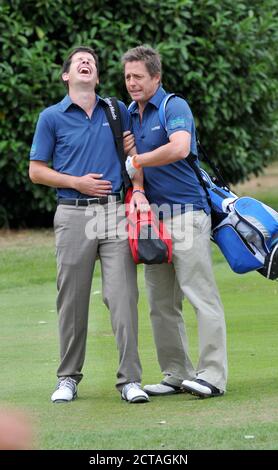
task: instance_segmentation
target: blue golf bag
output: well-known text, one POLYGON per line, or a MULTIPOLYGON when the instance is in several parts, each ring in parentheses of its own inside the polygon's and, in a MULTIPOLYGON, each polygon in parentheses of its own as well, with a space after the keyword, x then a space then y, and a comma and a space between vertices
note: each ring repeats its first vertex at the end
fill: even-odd
POLYGON ((203 169, 200 169, 210 200, 212 215, 212 227, 211 238, 218 246, 228 262, 233 271, 240 274, 255 270, 269 279, 273 280, 278 278, 278 213, 267 205, 251 197, 238 197, 226 187, 222 187, 216 184, 203 169))
MULTIPOLYGON (((198 157, 191 153, 186 159, 189 164, 195 172, 208 197, 208 201, 211 207, 212 224, 211 239, 217 244, 234 272, 241 274, 256 270, 265 277, 273 280, 278 278, 278 213, 263 203, 251 197, 237 197, 228 187, 218 169, 209 158, 201 144, 197 139, 199 155, 203 155, 203 160, 211 167, 216 177, 212 179, 205 170, 201 169, 197 163, 198 157)), ((163 98, 159 108, 159 119, 162 126, 167 132, 166 113, 166 105, 171 97, 178 96, 184 99, 182 95, 170 93, 163 98)))

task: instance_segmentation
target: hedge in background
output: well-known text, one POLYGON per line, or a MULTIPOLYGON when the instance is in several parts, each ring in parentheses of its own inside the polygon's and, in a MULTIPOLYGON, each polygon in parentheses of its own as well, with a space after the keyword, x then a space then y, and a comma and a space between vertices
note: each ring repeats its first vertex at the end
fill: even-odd
POLYGON ((195 115, 201 140, 227 180, 234 183, 244 179, 253 172, 257 174, 277 153, 277 104, 278 90, 277 65, 278 21, 276 0, 163 0, 159 2, 152 0, 81 0, 2 0, 0 7, 0 42, 1 52, 0 75, 0 136, 0 225, 30 225, 35 215, 39 224, 46 224, 46 215, 52 212, 55 206, 54 190, 31 184, 28 178, 28 155, 38 114, 44 107, 60 100, 66 92, 59 80, 60 66, 69 49, 81 44, 95 48, 100 58, 101 69, 99 93, 103 95, 116 95, 128 101, 124 85, 120 59, 123 52, 141 43, 146 43, 160 50, 164 65, 163 84, 167 90, 184 93, 195 115))

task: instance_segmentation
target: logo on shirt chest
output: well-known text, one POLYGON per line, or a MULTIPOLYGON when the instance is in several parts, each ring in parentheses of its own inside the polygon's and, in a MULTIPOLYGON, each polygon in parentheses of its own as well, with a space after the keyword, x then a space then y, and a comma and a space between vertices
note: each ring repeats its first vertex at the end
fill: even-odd
POLYGON ((160 130, 161 128, 161 126, 159 125, 152 127, 151 130, 152 131, 160 130))

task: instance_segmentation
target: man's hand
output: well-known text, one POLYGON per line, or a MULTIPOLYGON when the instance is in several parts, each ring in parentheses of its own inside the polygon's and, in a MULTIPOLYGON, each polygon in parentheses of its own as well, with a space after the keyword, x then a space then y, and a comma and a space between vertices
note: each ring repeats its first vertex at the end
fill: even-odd
POLYGON ((130 178, 133 179, 134 176, 138 169, 139 168, 135 168, 133 161, 134 157, 128 156, 125 163, 126 170, 130 178))
POLYGON ((47 162, 31 161, 29 169, 29 176, 33 183, 38 184, 43 184, 47 186, 58 188, 71 188, 85 195, 102 197, 110 194, 112 190, 112 185, 110 181, 106 180, 102 180, 103 174, 98 174, 90 173, 80 177, 61 173, 48 167, 47 162))
POLYGON ((125 131, 123 134, 124 140, 123 138, 124 151, 126 155, 128 155, 135 145, 135 141, 134 136, 130 131, 125 131))
POLYGON ((135 191, 137 192, 134 192, 130 201, 130 213, 133 213, 134 211, 143 212, 147 212, 150 210, 150 206, 148 201, 143 192, 135 191))
POLYGON ((102 197, 108 195, 112 192, 112 185, 110 181, 101 179, 103 175, 99 174, 90 173, 81 177, 76 177, 76 181, 74 187, 78 191, 83 194, 91 196, 95 196, 102 197))

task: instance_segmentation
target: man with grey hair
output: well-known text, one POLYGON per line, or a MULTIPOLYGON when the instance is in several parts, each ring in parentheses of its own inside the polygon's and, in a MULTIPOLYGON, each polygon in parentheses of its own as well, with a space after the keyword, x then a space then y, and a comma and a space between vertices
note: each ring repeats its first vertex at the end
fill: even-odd
MULTIPOLYGON (((194 120, 190 109, 186 101, 176 96, 170 99, 166 108, 166 129, 160 122, 158 109, 166 94, 161 85, 161 63, 159 55, 155 50, 147 46, 140 46, 126 52, 122 58, 126 87, 133 101, 130 107, 135 141, 138 154, 128 157, 126 167, 131 179, 143 168, 145 196, 152 205, 168 207, 168 216, 163 220, 172 232, 173 248, 173 259, 172 264, 145 266, 145 277, 150 306, 150 312, 158 359, 164 378, 160 384, 146 385, 143 389, 150 395, 167 395, 185 390, 200 397, 222 396, 226 388, 227 373, 226 340, 224 313, 212 270, 210 235, 211 224, 210 209, 205 193, 187 159, 190 153, 197 156, 197 147, 194 120), (184 296, 188 299, 196 312, 199 338, 199 360, 195 371, 188 355, 188 344, 182 314, 182 301, 184 296)), ((128 150, 129 140, 125 148, 128 150)))

